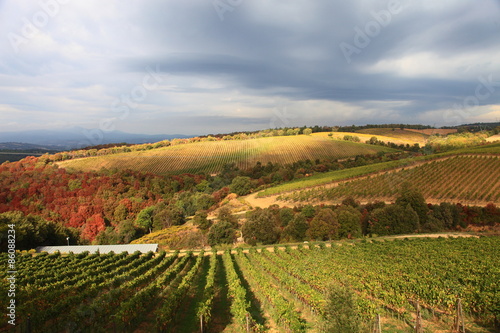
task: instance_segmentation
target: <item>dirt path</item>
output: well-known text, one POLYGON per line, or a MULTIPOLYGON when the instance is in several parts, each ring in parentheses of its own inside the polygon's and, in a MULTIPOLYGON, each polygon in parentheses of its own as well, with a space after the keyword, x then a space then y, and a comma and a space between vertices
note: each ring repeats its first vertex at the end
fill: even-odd
POLYGON ((244 197, 244 199, 251 207, 255 208, 259 207, 260 208, 266 208, 274 204, 276 204, 281 207, 285 207, 293 205, 290 203, 285 201, 281 201, 277 200, 277 199, 279 195, 275 195, 259 198, 257 198, 257 194, 261 192, 257 192, 244 197))
POLYGON ((448 237, 453 238, 464 237, 469 238, 467 237, 472 237, 479 238, 479 236, 471 234, 456 232, 447 232, 449 233, 445 233, 423 234, 417 234, 405 235, 387 236, 379 237, 382 239, 391 239, 412 238, 431 238, 448 237))
MULTIPOLYGON (((356 180, 360 180, 375 176, 394 173, 404 170, 410 170, 420 166, 434 162, 442 162, 458 156, 463 157, 486 156, 493 158, 499 158, 498 156, 490 155, 477 155, 471 154, 469 155, 456 155, 425 161, 417 162, 413 164, 384 171, 372 173, 368 175, 348 179, 305 188, 296 191, 315 189, 321 188, 326 189, 337 187, 341 184, 356 180)), ((290 191, 264 197, 257 197, 260 192, 253 193, 243 198, 250 206, 254 207, 266 208, 272 205, 277 205, 280 207, 292 207, 298 204, 304 204, 309 202, 297 202, 278 200, 278 196, 285 194, 294 192, 295 191, 290 191)), ((340 204, 342 200, 314 200, 310 202, 320 206, 321 204, 330 205, 340 204)), ((439 204, 442 202, 456 203, 456 200, 426 198, 426 202, 432 204, 439 204)), ((477 205, 484 206, 488 204, 488 201, 472 201, 468 202, 460 201, 460 203, 467 205, 477 205)), ((388 204, 393 203, 396 198, 384 197, 379 197, 377 201, 383 201, 388 204)), ((366 204, 375 200, 373 200, 360 200, 360 204, 366 204)))
POLYGON ((486 139, 487 142, 491 142, 500 141, 500 134, 496 134, 498 135, 494 135, 486 139))

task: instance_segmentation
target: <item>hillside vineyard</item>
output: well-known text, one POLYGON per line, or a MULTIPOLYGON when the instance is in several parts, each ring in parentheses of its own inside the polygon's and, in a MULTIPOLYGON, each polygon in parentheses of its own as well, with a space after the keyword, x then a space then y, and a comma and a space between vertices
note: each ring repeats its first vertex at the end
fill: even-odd
POLYGON ((500 143, 486 141, 500 130, 432 135, 399 128, 367 128, 363 133, 335 131, 313 133, 311 129, 274 130, 260 133, 208 136, 137 145, 109 144, 8 162, 0 164, 0 234, 3 260, 18 269, 15 277, 6 271, 0 272, 2 303, 14 306, 16 329, 21 332, 196 332, 208 333, 267 332, 389 332, 393 333, 455 331, 486 333, 500 330, 500 237, 500 143), (76 252, 88 250, 77 245, 154 244, 160 253, 105 253, 38 253, 53 246, 76 252))
POLYGON ((440 316, 443 323, 452 323, 456 301, 459 297, 464 310, 482 323, 493 322, 499 315, 500 262, 500 239, 484 237, 479 238, 441 238, 409 239, 389 241, 324 243, 245 250, 241 249, 222 252, 179 253, 115 254, 57 254, 23 255, 18 257, 20 326, 26 328, 29 324, 34 332, 77 330, 103 332, 117 331, 122 332, 198 332, 201 326, 207 333, 230 325, 236 332, 246 332, 247 328, 265 330, 272 324, 280 331, 304 332, 320 324, 325 315, 325 294, 330 283, 343 285, 356 294, 355 302, 365 322, 372 322, 378 313, 411 320, 415 310, 411 300, 419 300, 421 308, 440 316), (258 312, 268 314, 263 317, 258 312))
POLYGON ((60 162, 59 166, 73 170, 97 171, 103 168, 113 169, 111 168, 127 169, 158 174, 185 173, 191 173, 204 172, 210 174, 221 172, 226 164, 234 163, 243 170, 252 167, 258 162, 265 164, 268 162, 285 164, 308 159, 312 160, 319 159, 334 158, 339 159, 368 154, 375 154, 379 152, 394 152, 394 149, 351 142, 332 140, 327 137, 301 135, 297 136, 262 138, 246 140, 212 141, 190 143, 144 151, 78 159, 60 162))
POLYGON ((499 156, 479 155, 477 156, 456 156, 442 160, 432 161, 419 167, 402 169, 396 172, 390 172, 344 183, 332 188, 320 188, 302 191, 287 195, 283 195, 282 199, 294 202, 317 200, 332 200, 351 196, 365 200, 386 199, 392 200, 397 196, 399 189, 404 182, 410 181, 424 196, 428 201, 451 202, 459 202, 478 205, 485 205, 489 202, 500 202, 500 160, 499 156))

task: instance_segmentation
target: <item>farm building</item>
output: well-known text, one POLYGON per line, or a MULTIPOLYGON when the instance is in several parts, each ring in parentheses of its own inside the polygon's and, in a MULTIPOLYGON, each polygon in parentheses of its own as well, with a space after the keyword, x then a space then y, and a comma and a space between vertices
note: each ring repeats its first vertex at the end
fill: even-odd
POLYGON ((102 254, 111 252, 118 253, 126 252, 131 253, 138 251, 142 253, 146 253, 151 251, 156 253, 158 250, 158 244, 127 244, 125 245, 102 245, 80 246, 41 246, 36 248, 36 252, 44 252, 53 253, 58 251, 61 253, 68 253, 72 252, 76 254, 88 251, 89 253, 93 253, 98 252, 102 254))

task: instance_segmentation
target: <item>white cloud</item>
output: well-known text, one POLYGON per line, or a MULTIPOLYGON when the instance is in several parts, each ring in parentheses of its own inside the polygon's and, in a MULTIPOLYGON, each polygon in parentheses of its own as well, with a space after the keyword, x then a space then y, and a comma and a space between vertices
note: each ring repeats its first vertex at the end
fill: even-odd
POLYGON ((441 55, 431 51, 417 53, 402 56, 398 58, 386 59, 381 60, 365 69, 367 73, 387 73, 408 78, 434 78, 456 80, 465 80, 476 79, 478 75, 486 73, 498 73, 500 70, 500 49, 498 50, 491 50, 487 55, 483 52, 474 52, 463 54, 458 54, 449 56, 441 55))

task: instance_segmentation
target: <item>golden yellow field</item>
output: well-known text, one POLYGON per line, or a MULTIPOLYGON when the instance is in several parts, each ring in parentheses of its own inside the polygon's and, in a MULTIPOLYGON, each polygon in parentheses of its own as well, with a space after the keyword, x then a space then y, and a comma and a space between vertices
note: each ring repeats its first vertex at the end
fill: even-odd
POLYGON ((427 134, 421 133, 410 130, 405 129, 403 130, 399 129, 385 128, 372 128, 368 129, 364 129, 359 131, 353 134, 360 136, 361 139, 361 134, 364 134, 369 137, 375 136, 380 137, 379 140, 386 142, 393 142, 399 144, 408 144, 412 145, 415 143, 419 143, 421 146, 425 144, 427 139, 430 136, 427 134))
POLYGON ((380 146, 336 140, 324 135, 300 135, 294 136, 271 137, 245 140, 213 141, 192 143, 141 151, 102 156, 90 157, 59 162, 58 166, 72 170, 82 170, 87 171, 108 168, 129 169, 160 174, 205 172, 210 173, 220 172, 225 164, 234 163, 241 168, 248 168, 253 166, 258 162, 265 163, 269 162, 286 164, 308 159, 312 160, 330 158, 346 158, 358 155, 373 154, 380 152, 394 152, 395 150, 380 146))

